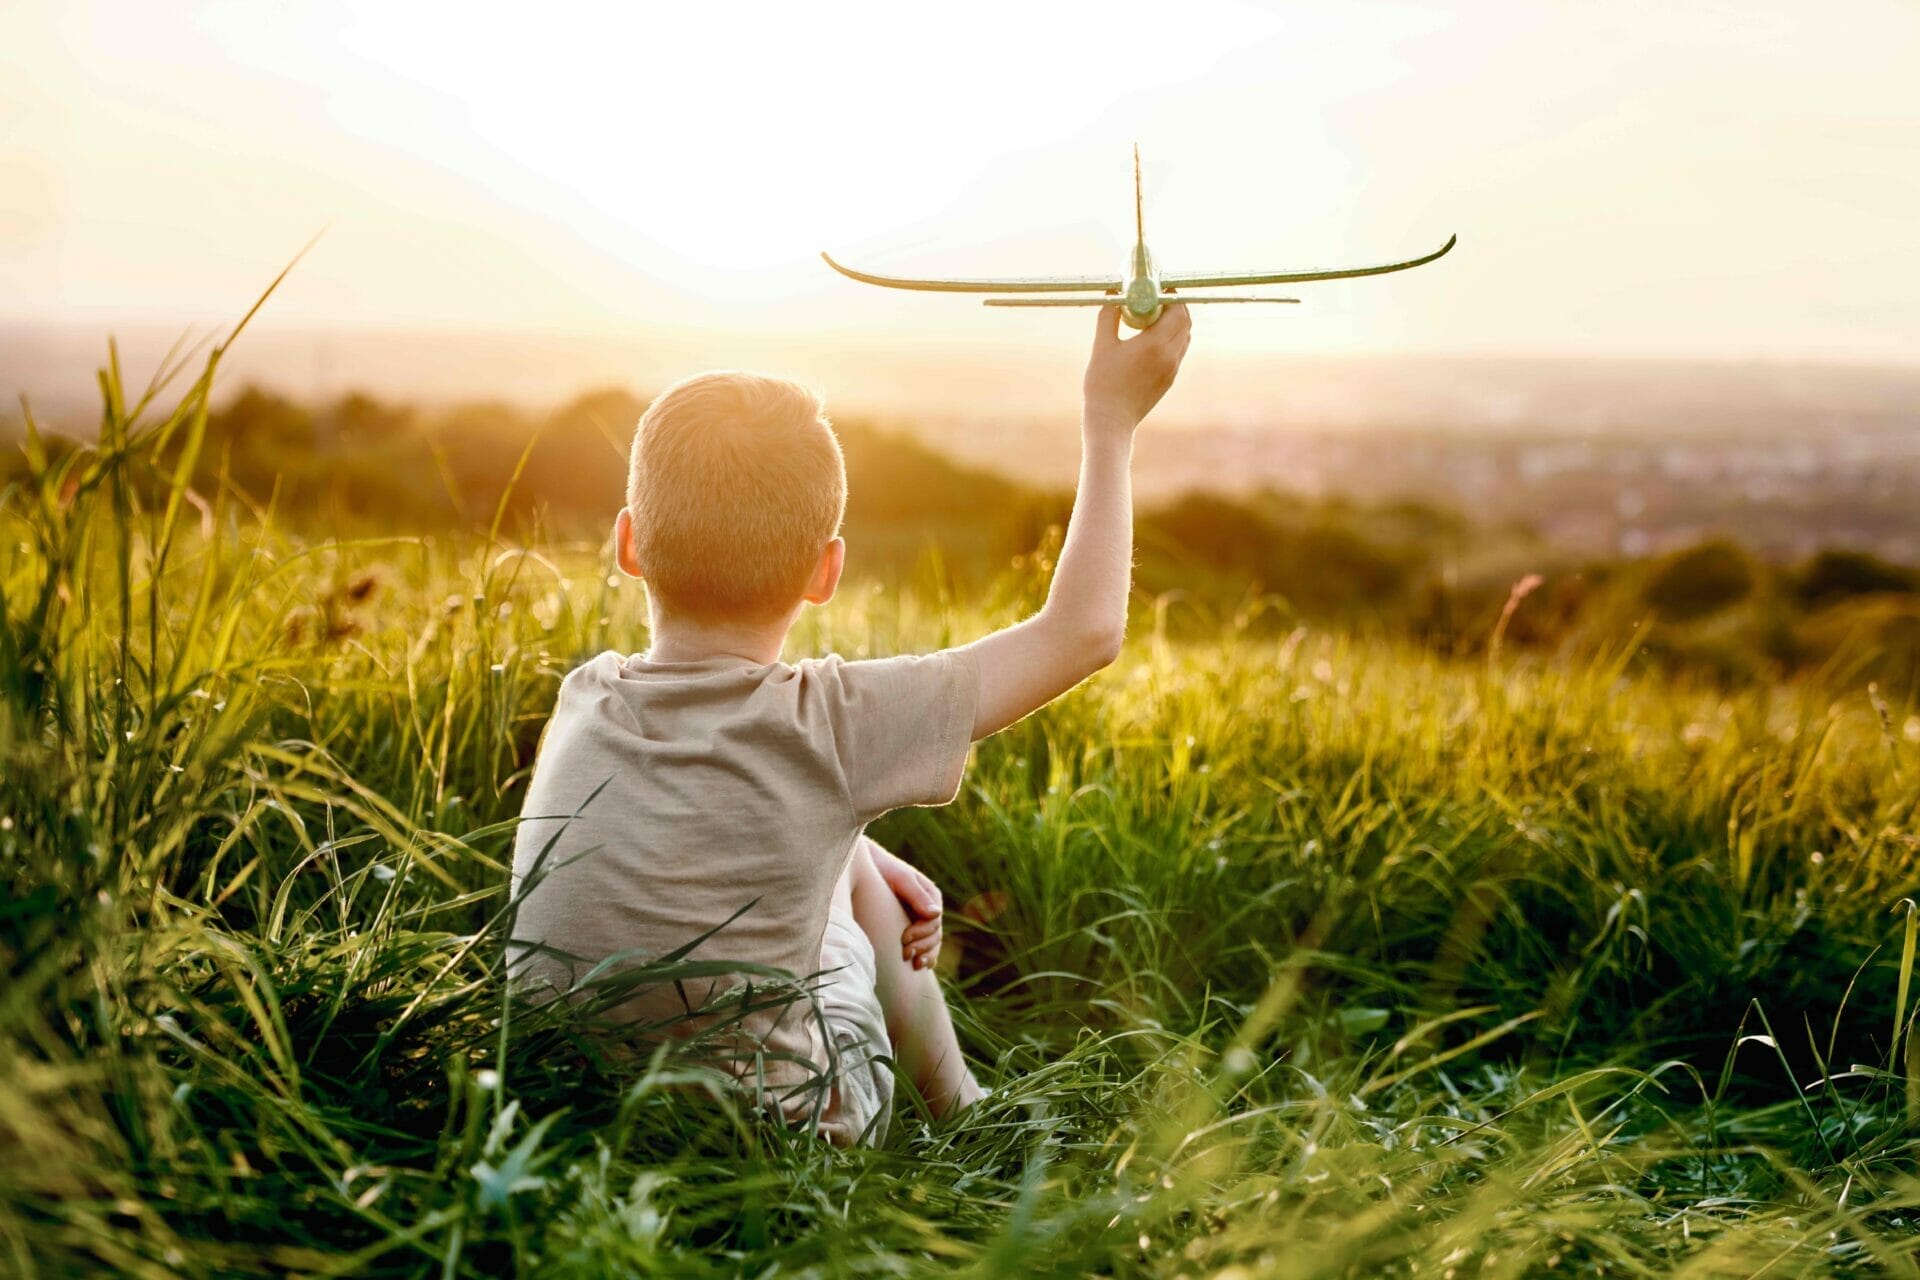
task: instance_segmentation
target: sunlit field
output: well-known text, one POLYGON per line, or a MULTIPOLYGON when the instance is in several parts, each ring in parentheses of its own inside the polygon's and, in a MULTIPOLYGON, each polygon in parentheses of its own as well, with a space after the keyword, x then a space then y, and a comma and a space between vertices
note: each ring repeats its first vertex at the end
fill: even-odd
MULTIPOLYGON (((489 534, 338 541, 284 530, 272 507, 192 487, 211 382, 170 390, 138 412, 110 370, 98 443, 54 457, 29 438, 27 475, 0 498, 4 601, 0 646, 0 962, 0 1270, 13 1275, 911 1274, 1249 1276, 1864 1275, 1920 1273, 1919 1067, 1909 1035, 1920 853, 1920 719, 1894 694, 1809 684, 1694 685, 1612 655, 1503 648, 1452 658, 1396 640, 1181 619, 1178 598, 1141 599, 1123 660, 1062 702, 979 746, 958 804, 890 815, 874 833, 941 881, 951 908, 943 967, 990 1100, 952 1124, 904 1111, 884 1149, 842 1151, 775 1126, 686 1062, 611 1052, 577 1014, 511 1008, 500 985, 512 824, 558 679, 588 654, 646 646, 640 589, 611 579, 604 548, 544 540, 504 521, 489 534)), ((794 653, 929 650, 1019 616, 1045 588, 1045 551, 1012 563, 988 594, 854 584, 797 633, 794 653)))

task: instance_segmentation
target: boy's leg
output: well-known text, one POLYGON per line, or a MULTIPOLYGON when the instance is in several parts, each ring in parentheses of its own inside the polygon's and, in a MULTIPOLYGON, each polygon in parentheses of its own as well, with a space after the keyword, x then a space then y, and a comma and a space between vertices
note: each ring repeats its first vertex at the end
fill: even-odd
POLYGON ((962 1056, 942 992, 932 967, 916 970, 902 957, 901 936, 909 922, 905 910, 873 865, 864 836, 856 845, 848 871, 853 916, 872 944, 876 962, 876 991, 892 1042, 894 1058, 918 1088, 935 1115, 944 1116, 977 1100, 982 1092, 962 1056))

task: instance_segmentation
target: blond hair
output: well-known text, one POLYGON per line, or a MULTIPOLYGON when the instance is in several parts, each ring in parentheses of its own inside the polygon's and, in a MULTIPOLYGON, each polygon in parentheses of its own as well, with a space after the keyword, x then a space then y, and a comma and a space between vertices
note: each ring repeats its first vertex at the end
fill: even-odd
POLYGON ((686 378, 663 391, 641 416, 632 445, 627 497, 639 566, 653 593, 671 610, 706 620, 764 621, 777 617, 798 602, 825 546, 836 535, 844 512, 846 485, 843 458, 818 394, 789 380, 737 371, 717 371, 686 378))

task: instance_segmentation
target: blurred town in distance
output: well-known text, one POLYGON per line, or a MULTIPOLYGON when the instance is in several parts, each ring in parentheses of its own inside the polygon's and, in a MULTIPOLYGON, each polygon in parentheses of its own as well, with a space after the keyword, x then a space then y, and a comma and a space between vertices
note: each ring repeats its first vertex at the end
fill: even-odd
MULTIPOLYGON (((1314 361, 1268 374, 1252 397, 1273 402, 1259 415, 1242 410, 1173 431, 1143 430, 1138 442, 1136 484, 1148 498, 1202 490, 1234 494, 1273 489, 1371 502, 1409 500, 1457 510, 1480 523, 1524 525, 1547 541, 1576 554, 1634 558, 1723 535, 1768 558, 1799 559, 1825 546, 1844 545, 1903 562, 1920 562, 1920 369, 1425 357, 1369 357, 1314 361)), ((1069 484, 1076 454, 1073 436, 1018 422, 901 422, 931 445, 978 466, 1017 456, 1028 480, 1069 484)))
MULTIPOLYGON (((1547 541, 1574 553, 1639 557, 1716 535, 1730 537, 1762 555, 1790 560, 1839 543, 1905 563, 1920 559, 1920 401, 1911 400, 1905 410, 1811 421, 1798 431, 1782 425, 1704 426, 1693 432, 1661 425, 1562 436, 1550 423, 1534 428, 1197 428, 1169 435, 1143 434, 1138 447, 1140 490, 1149 496, 1195 491, 1238 493, 1274 488, 1367 501, 1412 500, 1463 511, 1479 522, 1526 525, 1547 541)), ((1005 456, 988 431, 932 442, 980 465, 1005 456)), ((1043 470, 1060 480, 1071 450, 1061 447, 1043 470)))

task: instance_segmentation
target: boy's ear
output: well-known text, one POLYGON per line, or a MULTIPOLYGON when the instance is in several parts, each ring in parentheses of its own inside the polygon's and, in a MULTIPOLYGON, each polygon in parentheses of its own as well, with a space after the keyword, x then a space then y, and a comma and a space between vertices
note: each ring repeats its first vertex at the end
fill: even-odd
POLYGON ((630 509, 623 507, 618 514, 614 531, 616 559, 619 570, 638 580, 642 575, 634 540, 633 524, 630 509))
POLYGON ((823 605, 831 600, 836 591, 844 568, 845 550, 844 538, 834 537, 824 548, 803 596, 804 601, 817 605, 823 605))

